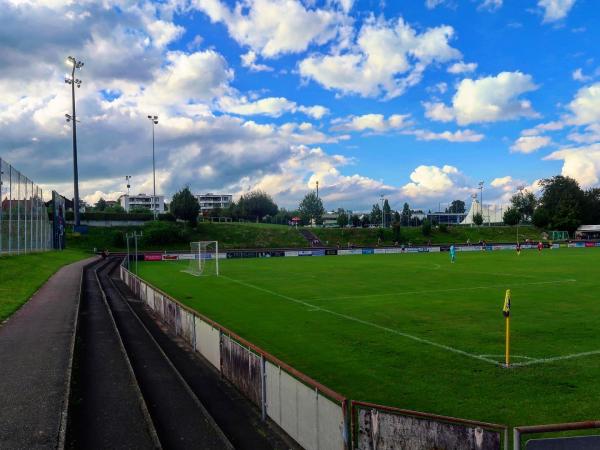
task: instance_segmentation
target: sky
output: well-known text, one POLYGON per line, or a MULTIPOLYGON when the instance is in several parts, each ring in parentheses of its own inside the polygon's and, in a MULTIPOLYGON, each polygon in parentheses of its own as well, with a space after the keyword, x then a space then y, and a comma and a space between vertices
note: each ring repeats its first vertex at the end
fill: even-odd
POLYGON ((71 125, 63 117, 70 112, 70 86, 63 81, 70 69, 64 60, 70 54, 85 64, 75 75, 83 82, 76 92, 80 196, 92 204, 101 197, 114 200, 126 190, 125 176, 131 175, 132 193, 152 193, 152 125, 146 116, 155 114, 157 192, 168 197, 187 184, 194 191, 240 194, 256 189, 267 191, 281 207, 293 208, 319 181, 319 193, 327 209, 368 210, 383 194, 397 210, 407 201, 414 208, 432 209, 456 199, 468 202, 482 180, 484 202, 505 203, 520 185, 539 193, 539 179, 561 174, 576 178, 583 188, 599 186, 600 172, 600 5, 594 0, 197 0, 130 1, 0 0, 0 156, 48 191, 55 189, 69 197, 73 190, 71 125))

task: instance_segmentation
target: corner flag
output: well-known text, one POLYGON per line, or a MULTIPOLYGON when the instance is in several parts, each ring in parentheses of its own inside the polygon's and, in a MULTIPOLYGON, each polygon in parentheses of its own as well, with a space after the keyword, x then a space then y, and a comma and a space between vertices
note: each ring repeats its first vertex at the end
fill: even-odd
POLYGON ((510 289, 507 289, 506 291, 504 303, 503 308, 503 314, 506 318, 510 316, 511 298, 511 293, 510 289))

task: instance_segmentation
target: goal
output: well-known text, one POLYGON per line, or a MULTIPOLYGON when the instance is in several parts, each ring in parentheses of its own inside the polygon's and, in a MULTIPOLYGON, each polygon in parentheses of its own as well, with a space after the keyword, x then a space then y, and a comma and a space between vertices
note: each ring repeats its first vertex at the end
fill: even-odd
POLYGON ((218 241, 200 241, 198 242, 191 242, 190 247, 191 253, 188 268, 186 272, 196 276, 219 276, 219 252, 218 241))

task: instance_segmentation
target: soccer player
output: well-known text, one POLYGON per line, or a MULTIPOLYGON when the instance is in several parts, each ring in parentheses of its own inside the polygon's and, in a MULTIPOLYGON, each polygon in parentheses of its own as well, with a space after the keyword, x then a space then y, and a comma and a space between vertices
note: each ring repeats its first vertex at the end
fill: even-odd
POLYGON ((541 241, 539 241, 537 246, 538 252, 541 252, 543 248, 543 245, 541 241))
POLYGON ((453 263, 455 262, 456 254, 456 250, 454 245, 453 243, 450 247, 450 253, 451 263, 453 263))
POLYGON ((516 246, 516 250, 518 255, 520 256, 521 250, 521 244, 518 242, 516 246))

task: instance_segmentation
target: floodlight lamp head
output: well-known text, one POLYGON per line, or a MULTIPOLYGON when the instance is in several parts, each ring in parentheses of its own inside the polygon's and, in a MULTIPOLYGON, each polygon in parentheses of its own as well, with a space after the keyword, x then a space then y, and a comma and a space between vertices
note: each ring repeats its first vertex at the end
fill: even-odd
POLYGON ((158 124, 158 121, 156 120, 153 121, 154 124, 158 124))
POLYGON ((66 59, 66 63, 72 65, 76 65, 76 61, 74 57, 70 56, 69 55, 66 59))
POLYGON ((158 119, 158 116, 154 115, 156 116, 153 116, 153 119, 156 120, 158 119))

